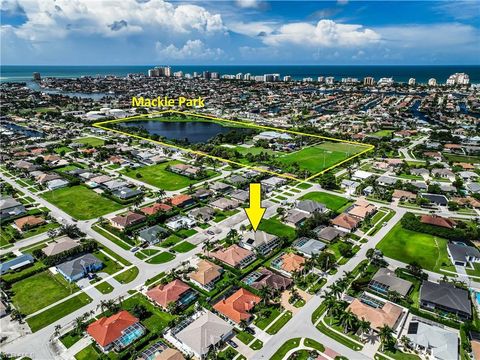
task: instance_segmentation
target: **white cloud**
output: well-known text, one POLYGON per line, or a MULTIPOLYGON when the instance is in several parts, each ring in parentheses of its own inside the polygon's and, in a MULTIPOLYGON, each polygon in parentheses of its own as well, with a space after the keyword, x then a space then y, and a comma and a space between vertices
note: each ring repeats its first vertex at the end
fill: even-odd
POLYGON ((140 2, 132 0, 93 1, 91 0, 18 0, 19 6, 24 10, 27 17, 27 22, 17 28, 16 33, 20 38, 27 39, 31 41, 46 41, 64 38, 73 33, 84 35, 116 36, 161 31, 168 33, 187 34, 194 32, 205 34, 222 33, 226 31, 221 15, 211 13, 201 6, 193 5, 180 5, 176 6, 163 0, 151 0, 147 2, 140 2))
POLYGON ((264 37, 264 42, 268 45, 276 46, 288 44, 293 44, 303 46, 345 47, 354 47, 366 45, 379 42, 381 38, 379 34, 371 29, 365 28, 361 25, 349 24, 342 24, 329 20, 322 19, 315 25, 304 22, 292 23, 281 26, 277 31, 264 37))
POLYGON ((261 6, 261 1, 257 0, 236 0, 235 2, 237 6, 238 6, 242 8, 260 8, 261 6))
POLYGON ((241 22, 236 22, 228 24, 230 30, 234 31, 234 32, 252 37, 265 36, 272 33, 275 29, 276 23, 272 22, 264 22, 258 21, 260 22, 251 22, 247 23, 241 22))
POLYGON ((179 48, 172 44, 165 46, 160 42, 156 42, 156 50, 160 60, 195 60, 200 59, 213 60, 217 60, 225 55, 222 49, 216 48, 207 48, 202 41, 197 39, 198 40, 188 40, 183 46, 179 48))

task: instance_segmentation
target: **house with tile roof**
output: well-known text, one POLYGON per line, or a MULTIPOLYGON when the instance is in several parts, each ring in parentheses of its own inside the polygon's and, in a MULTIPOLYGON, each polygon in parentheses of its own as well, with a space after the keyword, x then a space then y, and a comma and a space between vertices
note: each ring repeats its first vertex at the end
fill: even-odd
POLYGON ((164 309, 168 309, 169 304, 173 302, 178 304, 181 307, 186 307, 196 298, 197 294, 192 288, 181 280, 176 279, 166 284, 157 285, 146 292, 146 296, 152 301, 156 304, 164 309))
POLYGON ((291 277, 294 272, 302 271, 304 267, 306 260, 305 258, 297 254, 289 252, 291 253, 284 253, 279 256, 272 261, 271 264, 272 267, 281 273, 289 277, 291 277))
POLYGON ((127 213, 113 217, 110 221, 111 225, 116 228, 123 230, 129 227, 142 223, 146 218, 144 215, 140 214, 130 211, 127 212, 127 213))
POLYGON ((28 230, 41 225, 45 224, 46 222, 43 218, 36 216, 30 215, 20 218, 16 219, 14 222, 15 226, 21 231, 28 230))
POLYGON ((53 256, 72 249, 80 245, 78 241, 74 240, 67 236, 63 236, 59 238, 58 238, 53 242, 49 243, 46 247, 42 248, 42 252, 47 256, 53 256))
POLYGON ((234 244, 226 248, 222 248, 214 252, 210 253, 210 256, 232 267, 237 268, 243 268, 253 262, 256 258, 255 254, 251 251, 243 248, 235 244, 234 244))
POLYGON ((258 290, 265 286, 271 288, 282 291, 288 288, 292 285, 293 281, 286 277, 270 270, 266 268, 262 268, 254 271, 245 277, 242 281, 248 285, 258 290))
POLYGON ((227 298, 220 301, 213 305, 213 308, 219 313, 232 321, 237 324, 239 324, 243 321, 247 321, 251 320, 252 316, 251 311, 254 307, 257 304, 261 301, 260 297, 255 295, 249 291, 243 288, 241 288, 227 298))
POLYGON ((189 279, 196 285, 206 290, 206 291, 210 291, 214 288, 216 280, 219 280, 222 274, 223 270, 221 267, 207 260, 200 260, 197 264, 197 269, 189 274, 189 279))
POLYGON ((103 317, 90 324, 87 328, 87 332, 89 335, 104 352, 114 349, 114 350, 119 351, 126 347, 145 334, 145 328, 140 323, 139 319, 129 313, 128 311, 123 310, 109 317, 103 317))
POLYGON ((343 213, 338 215, 338 216, 331 220, 332 225, 336 228, 342 231, 351 232, 355 230, 359 227, 361 220, 357 217, 347 214, 343 213))
POLYGON ((456 225, 457 224, 454 220, 436 215, 429 215, 425 214, 420 216, 420 223, 436 226, 445 228, 449 229, 453 229, 456 225))

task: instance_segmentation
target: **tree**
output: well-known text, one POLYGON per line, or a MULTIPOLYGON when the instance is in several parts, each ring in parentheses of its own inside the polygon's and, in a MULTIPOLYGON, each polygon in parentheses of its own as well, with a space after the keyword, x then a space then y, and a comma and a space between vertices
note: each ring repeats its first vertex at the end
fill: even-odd
POLYGON ((362 335, 364 334, 368 334, 371 330, 371 323, 363 318, 362 319, 358 321, 358 330, 362 335))
POLYGON ((156 196, 158 197, 158 202, 162 202, 161 201, 166 195, 166 191, 163 189, 161 189, 156 192, 156 196))
POLYGON ((231 244, 235 243, 235 241, 238 237, 238 231, 232 228, 232 229, 229 230, 226 237, 227 243, 231 244))
POLYGON ((358 320, 355 314, 352 313, 351 310, 347 310, 340 315, 339 320, 340 324, 344 327, 344 333, 346 333, 354 328, 358 320))
POLYGON ((378 334, 380 338, 382 346, 382 351, 386 350, 385 349, 385 346, 387 346, 391 344, 393 340, 393 333, 394 333, 393 329, 388 326, 389 325, 384 325, 378 329, 378 334))
POLYGON ((389 300, 393 302, 397 302, 402 298, 401 294, 397 291, 393 290, 394 291, 388 291, 388 293, 387 295, 389 300))
POLYGON ((240 328, 243 330, 244 330, 248 327, 248 323, 247 320, 243 319, 242 319, 239 324, 240 328))
POLYGON ((328 288, 330 289, 331 293, 334 297, 339 298, 344 289, 342 289, 344 288, 337 283, 339 282, 331 284, 328 288))
POLYGON ((422 267, 415 261, 412 262, 406 266, 407 270, 413 275, 417 277, 422 277, 423 271, 422 267))
POLYGON ((54 328, 54 336, 57 337, 60 335, 61 325, 56 325, 54 328))

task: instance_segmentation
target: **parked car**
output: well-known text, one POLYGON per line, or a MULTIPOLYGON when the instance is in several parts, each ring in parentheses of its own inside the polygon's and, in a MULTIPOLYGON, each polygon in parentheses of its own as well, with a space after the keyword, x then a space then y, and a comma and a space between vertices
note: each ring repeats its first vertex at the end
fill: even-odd
POLYGON ((134 247, 129 251, 134 252, 135 252, 139 250, 139 248, 138 247, 134 247))
POLYGON ((246 332, 252 334, 250 335, 255 335, 255 330, 249 327, 247 327, 243 330, 246 332))
POLYGON ((239 347, 238 346, 235 342, 231 340, 227 340, 227 345, 228 343, 231 347, 235 348, 239 347))

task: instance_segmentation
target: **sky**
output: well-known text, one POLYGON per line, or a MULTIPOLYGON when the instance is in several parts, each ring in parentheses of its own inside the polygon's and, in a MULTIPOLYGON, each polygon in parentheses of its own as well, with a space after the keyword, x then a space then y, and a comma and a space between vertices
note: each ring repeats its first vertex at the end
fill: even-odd
POLYGON ((274 1, 252 0, 217 1, 111 0, 0 0, 1 18, 0 59, 1 65, 106 65, 185 64, 259 65, 266 64, 299 65, 303 64, 336 65, 452 65, 480 64, 480 1, 274 1))

